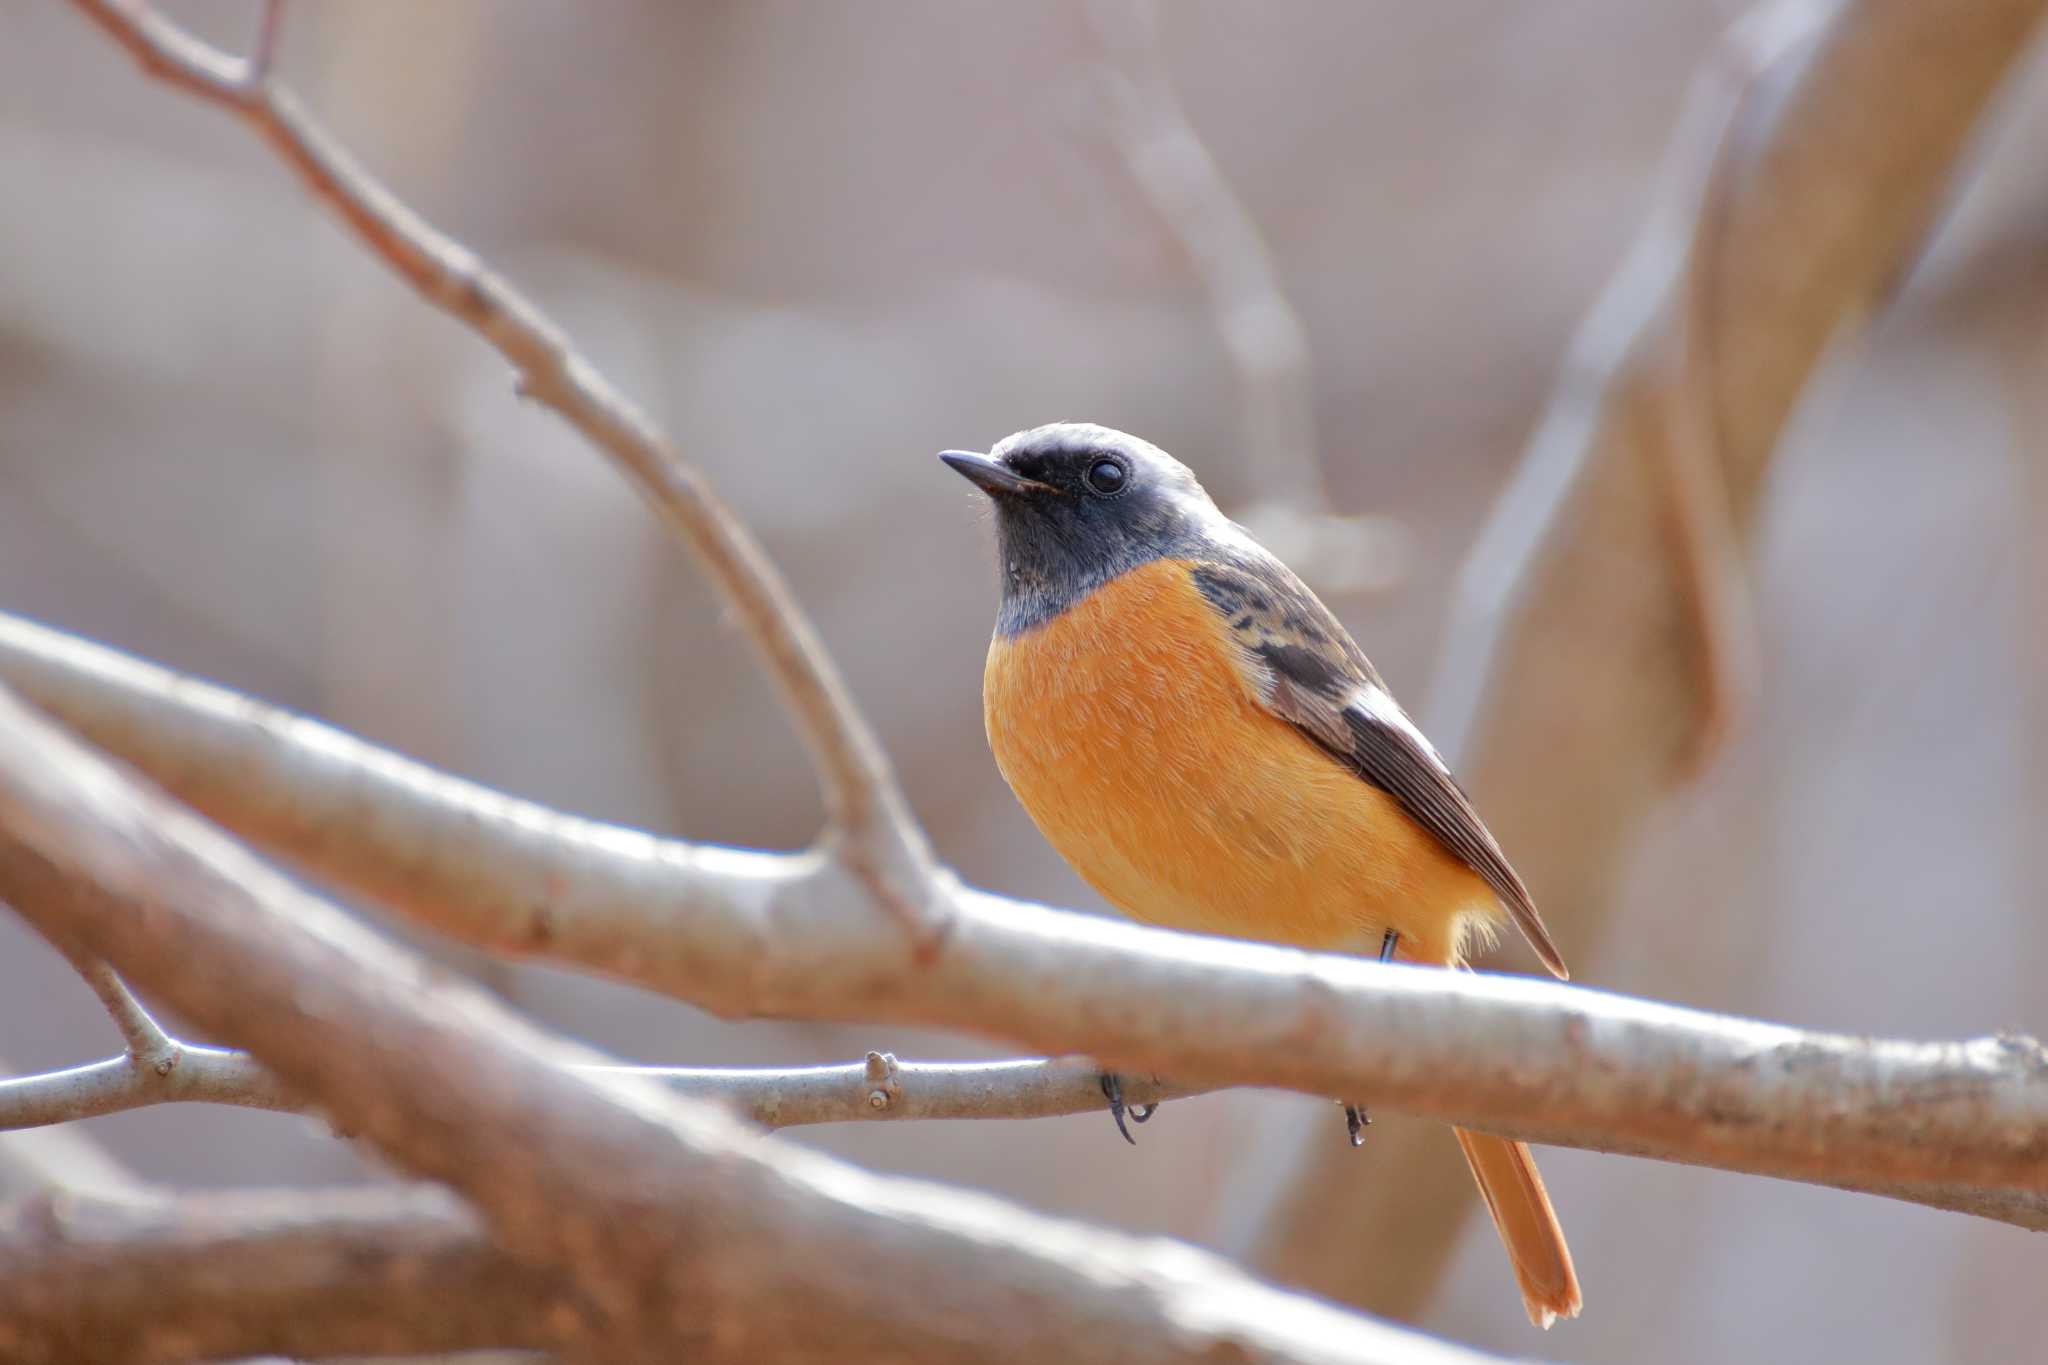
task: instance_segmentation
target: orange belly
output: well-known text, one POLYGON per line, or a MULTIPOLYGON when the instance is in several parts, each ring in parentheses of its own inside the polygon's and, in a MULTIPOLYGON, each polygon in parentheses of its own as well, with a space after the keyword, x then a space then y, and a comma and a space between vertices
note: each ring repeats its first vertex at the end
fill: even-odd
POLYGON ((1448 964, 1459 960, 1467 933, 1490 926, 1500 911, 1486 885, 1382 791, 1357 777, 1257 701, 1219 619, 1178 561, 1158 561, 1119 577, 1047 624, 992 645, 985 674, 985 719, 992 750, 1005 778, 1048 841, 1108 900, 1135 918, 1176 928, 1325 949, 1376 952, 1384 929, 1400 932, 1404 959, 1448 964))

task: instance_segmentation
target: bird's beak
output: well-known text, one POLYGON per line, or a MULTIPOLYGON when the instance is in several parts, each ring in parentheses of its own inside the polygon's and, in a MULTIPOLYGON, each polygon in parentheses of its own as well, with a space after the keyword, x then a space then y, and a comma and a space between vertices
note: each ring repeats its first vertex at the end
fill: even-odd
POLYGON ((939 454, 939 459, 990 495, 1018 495, 1055 492, 1051 486, 1021 476, 999 462, 983 454, 963 451, 944 451, 939 454))

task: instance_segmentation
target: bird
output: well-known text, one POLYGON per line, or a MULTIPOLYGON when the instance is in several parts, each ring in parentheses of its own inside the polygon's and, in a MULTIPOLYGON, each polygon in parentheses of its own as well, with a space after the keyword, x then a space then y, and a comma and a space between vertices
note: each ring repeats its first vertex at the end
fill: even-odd
MULTIPOLYGON (((1313 591, 1218 508, 1189 468, 1146 440, 1094 423, 1060 422, 1020 431, 984 452, 945 450, 938 458, 978 487, 993 505, 1002 595, 984 672, 984 728, 999 771, 1046 840, 1108 901, 1134 919, 1181 930, 1458 969, 1509 920, 1559 979, 1569 974, 1529 892, 1438 752, 1395 699, 1366 655, 1313 591)), ((1540 1327, 1578 1314, 1583 1299, 1566 1240, 1528 1147, 1518 1141, 1453 1129, 1505 1247, 1529 1317, 1540 1327)), ((1121 1085, 1105 1075, 1103 1088, 1124 1137, 1121 1085)), ((1363 1113, 1346 1105, 1354 1144, 1363 1113)))

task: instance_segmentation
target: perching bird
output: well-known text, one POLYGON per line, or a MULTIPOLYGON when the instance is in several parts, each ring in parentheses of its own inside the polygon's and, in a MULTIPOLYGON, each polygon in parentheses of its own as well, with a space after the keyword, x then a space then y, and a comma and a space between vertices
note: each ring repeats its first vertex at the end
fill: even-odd
MULTIPOLYGON (((1173 928, 1453 967, 1507 915, 1559 978, 1566 969, 1522 882, 1433 747, 1392 697, 1366 656, 1311 590, 1216 508, 1189 469, 1146 441, 1093 424, 1057 423, 1012 435, 986 455, 948 450, 939 457, 991 496, 996 514, 1003 597, 985 671, 985 724, 1000 771, 1047 840, 1106 898, 1134 918, 1173 928)), ((1523 1143, 1454 1129, 1510 1257, 1530 1318, 1540 1326, 1578 1313, 1582 1300, 1569 1251, 1530 1153, 1523 1143)), ((1105 1083, 1121 1127, 1120 1093, 1105 1083)))

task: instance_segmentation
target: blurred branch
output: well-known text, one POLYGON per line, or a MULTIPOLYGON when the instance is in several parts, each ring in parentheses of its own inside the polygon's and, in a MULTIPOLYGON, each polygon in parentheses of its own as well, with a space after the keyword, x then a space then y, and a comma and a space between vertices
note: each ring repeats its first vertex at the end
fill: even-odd
POLYGON ((614 463, 700 558, 778 685, 818 771, 830 823, 826 845, 873 888, 875 904, 898 919, 926 946, 943 928, 919 897, 929 878, 931 855, 884 754, 786 583, 752 535, 645 415, 608 382, 537 307, 457 242, 434 229, 381 185, 269 78, 267 55, 276 43, 277 9, 267 11, 257 57, 245 62, 209 48, 137 0, 73 0, 83 12, 133 55, 147 73, 243 119, 265 139, 316 199, 423 298, 480 333, 516 368, 519 392, 553 409, 614 463))
POLYGON ((404 1351, 421 1365, 440 1360, 413 1352, 562 1339, 563 1289, 515 1265, 480 1234, 475 1219, 442 1192, 428 1189, 173 1195, 142 1181, 79 1129, 46 1128, 0 1135, 0 1200, 0 1260, 0 1358, 19 1363, 182 1361, 270 1352, 324 1356, 335 1351, 404 1351))
MULTIPOLYGON (((2043 0, 1789 0, 1762 8, 1738 24, 1696 81, 1670 151, 1658 206, 1576 337, 1549 406, 1462 570, 1425 720, 1428 731, 1453 759, 1576 961, 1616 917, 1612 881, 1646 819, 1724 734, 1745 699, 1752 651, 1743 570, 1769 464, 1786 418, 1831 341, 1856 333, 1912 261, 1999 82, 2038 26, 2043 0)), ((1468 1175, 1437 1134, 1390 1125, 1375 1134, 1400 1180, 1339 1180, 1339 1157, 1277 1132, 1234 1205, 1262 1211, 1230 1245, 1257 1244, 1256 1263, 1278 1278, 1394 1316, 1413 1317, 1435 1287, 1471 1201, 1468 1175), (1402 1258, 1359 1258, 1353 1228, 1383 1227, 1405 1248, 1402 1258)))
POLYGON ((2032 1123, 2048 1120, 2048 1075, 2036 1074, 2032 1043, 2006 1039, 1954 1044, 1874 1043, 1678 1009, 1546 982, 1409 969, 1236 941, 1226 943, 1038 907, 941 881, 956 930, 922 963, 899 935, 873 933, 866 888, 813 854, 779 854, 684 843, 569 816, 434 772, 324 726, 9 617, 0 616, 0 678, 219 821, 320 876, 489 952, 544 959, 632 982, 723 1013, 939 1025, 1203 1085, 1270 1085, 1318 1095, 1369 1094, 1377 1105, 1551 1142, 1895 1193, 1907 1183, 1922 1201, 1965 1208, 1959 1185, 1977 1192, 2048 1188, 2032 1157, 2032 1123))
MULTIPOLYGON (((742 1119, 769 1128, 852 1121, 966 1119, 1030 1119, 1102 1111, 1101 1066, 1085 1058, 961 1063, 902 1062, 885 1053, 870 1053, 866 1061, 847 1065, 776 1069, 590 1065, 571 1068, 650 1081, 681 1097, 717 1104, 742 1119)), ((0 1131, 28 1129, 169 1103, 207 1103, 271 1111, 305 1112, 309 1109, 245 1052, 174 1044, 180 1051, 173 1070, 136 1069, 125 1056, 56 1072, 0 1078, 0 1131)), ((1127 1103, 1148 1104, 1201 1092, 1134 1075, 1122 1083, 1127 1103)))
POLYGON ((1111 141, 1165 228, 1179 242, 1207 296, 1221 337, 1238 376, 1242 417, 1242 456, 1249 462, 1252 488, 1306 510, 1324 510, 1329 500, 1317 453, 1309 350, 1304 327, 1287 295, 1262 233, 1195 129, 1177 95, 1160 48, 1158 6, 1150 0, 1084 0, 1084 8, 1105 60, 1099 78, 1111 141))
POLYGON ((243 74, 245 83, 252 87, 260 88, 268 81, 281 35, 284 6, 284 0, 262 0, 257 30, 243 74))
MULTIPOLYGON (((934 867, 881 755, 774 571, 701 481, 525 300, 382 192, 251 64, 213 53, 139 6, 76 0, 152 72, 250 121, 359 238, 433 302, 484 332, 523 374, 522 385, 602 447, 699 550, 782 687, 819 768, 835 833, 820 854, 775 855, 675 844, 568 818, 452 781, 299 721, 245 736, 273 772, 188 776, 309 865, 493 951, 558 957, 727 1009, 946 1023, 1221 1083, 1267 1081, 1327 1094, 1356 1093, 1467 1122, 1586 1124, 1591 1145, 1684 1147, 1686 1158, 1814 1178, 2036 1184, 2022 1137, 2040 1118, 2030 1055, 1996 1045, 1861 1044, 1512 982, 1414 981, 1415 973, 1232 944, 1227 961, 1192 941, 1034 911, 957 887, 934 867), (922 929, 918 951, 873 931, 877 907, 922 929), (253 809, 264 783, 296 811, 253 809)), ((759 1290, 816 1294, 815 1273, 846 1297, 819 1299, 818 1325, 917 1356, 957 1321, 1008 1322, 987 1281, 949 1279, 972 1254, 1025 1257, 1007 1278, 1037 1282, 1059 1258, 978 1242, 925 1208, 914 1221, 940 1247, 890 1229, 891 1282, 931 1283, 940 1300, 879 1324, 870 1308, 887 1284, 829 1277, 879 1274, 878 1229, 835 1205, 816 1227, 789 1210, 788 1171, 721 1146, 722 1133, 645 1088, 546 1067, 540 1041, 459 993, 399 979, 400 961, 353 973, 370 950, 340 921, 312 940, 263 917, 325 910, 147 801, 127 814, 200 841, 113 843, 91 824, 132 798, 114 781, 65 788, 66 772, 20 764, 4 776, 20 802, 0 867, 29 915, 73 927, 183 1013, 248 1042, 279 1075, 411 1168, 464 1188, 521 1259, 559 1265, 596 1307, 600 1344, 635 1345, 662 1311, 737 1324, 707 1352, 825 1346, 760 1335, 813 1328, 757 1318, 759 1290), (705 1284, 700 1258, 664 1255, 690 1236, 675 1218, 648 1219, 650 1203, 741 1233, 735 1261, 756 1275, 705 1284), (510 1132, 565 1165, 544 1175, 493 1141, 510 1132), (63 876, 41 859, 54 844, 93 867, 63 876), (306 993, 328 1002, 317 1031, 290 1011, 306 993), (135 869, 156 858, 158 873, 235 873, 141 883, 135 869), (720 1190, 693 1173, 708 1161, 720 1171, 720 1190)), ((1711 412, 1721 459, 1751 448, 1728 407, 1794 373, 1784 406, 1842 312, 1837 306, 1800 366, 1764 337, 1715 338, 1711 412)), ((1715 546, 1736 543, 1677 457, 1652 495, 1692 525, 1693 551, 1665 562, 1694 637, 1716 614, 1697 596, 1715 546)), ((1866 253, 1835 241, 1788 280, 1724 255, 1711 285, 1717 328, 1758 281, 1781 293, 1835 289, 1843 260, 1860 290, 1866 253)), ((1925 147, 1901 137, 1908 190, 1941 171, 2008 50, 1982 79, 1928 62, 1943 85, 1877 105, 1929 104, 1928 123, 1964 113, 1929 177, 1912 178, 1925 147)), ((1062 1292, 1060 1330, 1097 1311, 1106 1341, 1187 1344, 1184 1327, 1134 1321, 1119 1284, 1062 1292)), ((2004 0, 1934 33, 1932 42, 2034 18, 2004 0)), ((22 745, 85 770, 92 762, 12 716, 22 745)), ((1001 1341, 1074 1351, 1043 1315, 1001 1341)), ((1736 195, 1719 209, 1729 233, 1769 233, 1736 195)), ((1684 744, 1641 744, 1641 759, 1666 776, 1683 761, 1684 744)), ((1756 491, 1731 472, 1726 520, 1741 525, 1756 491)), ((1616 430, 1685 419, 1638 403, 1616 430)), ((1600 668, 1642 668, 1624 648, 1590 656, 1600 668)), ((817 1213, 853 1176, 814 1181, 817 1213)), ((1640 744, 1628 707, 1599 721, 1640 744)), ((1656 666, 1673 643, 1667 622, 1652 632, 1656 666)), ((218 740, 222 715, 185 719, 218 740)), ((1217 1285, 1178 1285, 1214 1304, 1217 1285)), ((1689 670, 1680 693, 1715 675, 1689 670)))
POLYGON ((296 1358, 575 1345, 585 1310, 561 1276, 523 1265, 492 1245, 472 1215, 441 1191, 419 1188, 227 1192, 112 1200, 77 1195, 39 1196, 0 1209, 0 1356, 19 1365, 68 1365, 72 1362, 178 1362, 272 1354, 296 1358))
POLYGON ((1241 455, 1249 464, 1253 502, 1234 513, 1267 547, 1326 592, 1385 588, 1398 572, 1400 529, 1387 518, 1333 513, 1320 457, 1313 398, 1311 354, 1305 327, 1289 298, 1264 235, 1194 127, 1175 89, 1159 41, 1160 10, 1154 0, 1084 0, 1083 6, 1103 59, 1095 76, 1111 141, 1138 189, 1182 250, 1201 285, 1238 382, 1241 455))
POLYGON ((964 1192, 872 1175, 797 1148, 764 1144, 709 1106, 684 1103, 633 1077, 569 1069, 590 1054, 538 1031, 469 985, 437 974, 251 856, 230 839, 0 693, 0 894, 44 932, 74 936, 183 1018, 241 1047, 402 1171, 443 1183, 467 1199, 513 1263, 560 1277, 572 1308, 549 1319, 582 1359, 651 1359, 681 1352, 698 1361, 954 1360, 1173 1363, 1231 1357, 1258 1362, 1470 1360, 1467 1354, 1256 1284, 1196 1250, 1066 1225, 964 1192))

